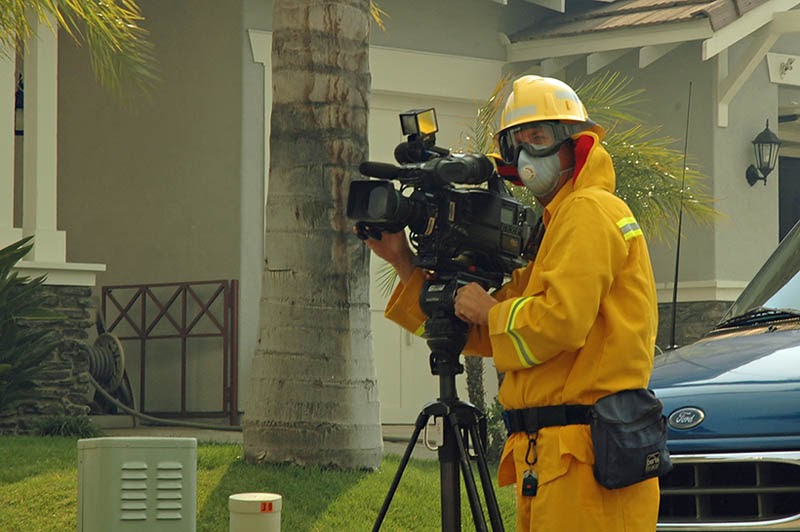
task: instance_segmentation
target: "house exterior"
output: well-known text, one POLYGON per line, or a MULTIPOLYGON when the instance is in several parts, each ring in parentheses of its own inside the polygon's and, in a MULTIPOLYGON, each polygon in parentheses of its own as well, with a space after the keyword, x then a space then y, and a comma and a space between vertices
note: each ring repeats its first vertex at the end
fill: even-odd
MULTIPOLYGON (((102 287, 170 283, 216 279, 237 281, 237 358, 223 378, 214 345, 198 340, 184 342, 182 349, 197 361, 182 368, 169 339, 149 344, 146 354, 134 340, 123 341, 134 396, 148 390, 147 399, 137 406, 149 412, 217 412, 221 401, 246 404, 249 368, 257 340, 266 195, 268 191, 272 1, 265 0, 139 1, 158 59, 159 82, 151 98, 124 109, 92 79, 86 52, 62 33, 58 38, 43 30, 23 62, 0 59, 0 101, 13 101, 15 71, 22 69, 25 79, 24 136, 9 135, 14 118, 9 105, 0 115, 5 132, 0 139, 0 246, 29 234, 36 235, 36 251, 20 268, 30 273, 47 272, 51 285, 92 287, 96 308, 104 308, 102 287), (221 391, 234 378, 238 386, 221 391)), ((394 146, 402 140, 397 114, 408 109, 435 107, 439 118, 438 145, 456 148, 472 124, 476 108, 489 95, 502 74, 538 73, 571 80, 609 69, 633 78, 632 85, 646 89, 642 111, 669 136, 686 142, 688 158, 706 174, 721 215, 709 228, 684 224, 678 280, 679 337, 690 338, 712 323, 736 296, 800 213, 800 129, 790 119, 800 108, 800 52, 800 0, 702 1, 617 0, 613 2, 573 1, 412 0, 378 3, 388 14, 385 32, 374 26, 370 56, 372 79, 369 136, 371 160, 392 162, 394 146), (784 141, 780 166, 753 187, 745 180, 745 170, 753 161, 752 141, 766 122, 784 141)), ((384 423, 411 423, 424 403, 436 397, 437 383, 429 373, 426 345, 381 317, 386 298, 374 281, 371 293, 373 337, 384 423)), ((658 344, 665 349, 675 265, 674 242, 649 242, 664 320, 658 344)), ((120 307, 108 307, 107 321, 119 317, 120 307)), ((489 395, 497 385, 487 367, 489 395)), ((169 311, 141 310, 148 318, 169 311)))

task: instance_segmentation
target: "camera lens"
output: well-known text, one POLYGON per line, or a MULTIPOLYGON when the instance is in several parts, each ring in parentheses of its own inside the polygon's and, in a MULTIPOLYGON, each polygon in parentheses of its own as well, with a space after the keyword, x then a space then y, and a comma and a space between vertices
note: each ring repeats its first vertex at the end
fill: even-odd
POLYGON ((387 216, 387 214, 391 213, 395 210, 395 206, 391 204, 389 190, 384 187, 375 187, 370 191, 366 209, 368 218, 375 220, 380 220, 387 216))

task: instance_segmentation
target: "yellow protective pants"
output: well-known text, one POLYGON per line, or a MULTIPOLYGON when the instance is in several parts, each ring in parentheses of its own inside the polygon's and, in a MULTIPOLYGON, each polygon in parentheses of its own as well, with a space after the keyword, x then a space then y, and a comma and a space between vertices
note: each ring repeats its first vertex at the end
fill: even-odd
MULTIPOLYGON (((568 454, 561 454, 559 473, 555 475, 545 474, 545 482, 540 482, 535 496, 521 496, 522 475, 528 467, 524 461, 527 438, 514 438, 515 449, 513 461, 516 479, 516 499, 517 503, 516 532, 655 532, 658 517, 659 491, 658 479, 653 478, 624 488, 609 490, 596 483, 591 465, 568 454)), ((546 466, 541 462, 549 459, 540 453, 538 466, 546 466)))

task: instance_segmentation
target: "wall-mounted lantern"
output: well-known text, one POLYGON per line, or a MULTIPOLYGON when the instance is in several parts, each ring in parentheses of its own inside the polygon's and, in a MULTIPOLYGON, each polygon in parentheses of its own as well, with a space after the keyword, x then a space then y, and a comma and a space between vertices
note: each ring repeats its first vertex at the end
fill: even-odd
POLYGON ((762 132, 758 134, 752 142, 754 150, 756 164, 748 167, 746 171, 746 180, 752 187, 758 180, 763 180, 765 186, 767 177, 775 167, 781 142, 777 135, 769 129, 769 122, 767 119, 766 127, 762 132))

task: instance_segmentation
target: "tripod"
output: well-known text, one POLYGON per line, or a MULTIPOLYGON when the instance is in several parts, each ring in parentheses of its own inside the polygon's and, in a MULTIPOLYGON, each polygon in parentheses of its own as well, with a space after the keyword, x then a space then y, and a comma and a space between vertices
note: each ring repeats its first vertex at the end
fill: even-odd
POLYGON ((420 434, 430 417, 443 418, 444 440, 438 451, 440 475, 441 524, 443 532, 461 532, 460 477, 462 473, 476 531, 488 532, 485 518, 468 455, 466 442, 472 443, 493 532, 503 532, 504 529, 485 456, 486 419, 483 413, 472 404, 458 400, 454 377, 465 370, 457 359, 466 343, 467 325, 453 315, 452 311, 442 310, 442 300, 449 294, 451 298, 458 286, 458 280, 445 281, 445 286, 431 289, 430 281, 422 288, 421 301, 423 309, 429 317, 425 326, 428 345, 431 349, 430 360, 432 374, 439 376, 439 399, 424 406, 416 421, 415 427, 373 528, 373 532, 379 531, 420 434), (432 305, 430 294, 435 294, 432 305))

